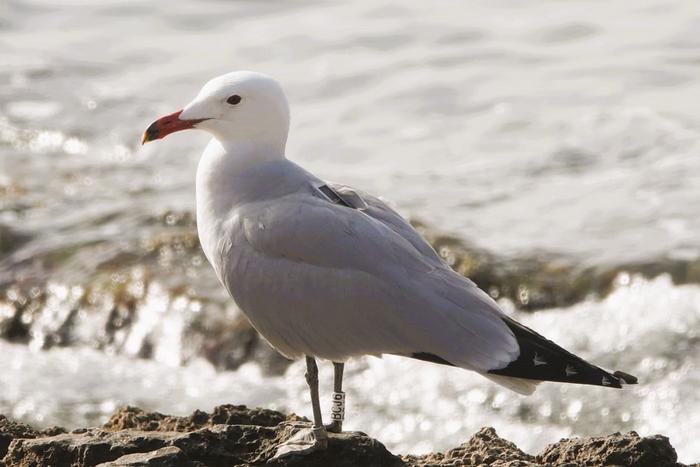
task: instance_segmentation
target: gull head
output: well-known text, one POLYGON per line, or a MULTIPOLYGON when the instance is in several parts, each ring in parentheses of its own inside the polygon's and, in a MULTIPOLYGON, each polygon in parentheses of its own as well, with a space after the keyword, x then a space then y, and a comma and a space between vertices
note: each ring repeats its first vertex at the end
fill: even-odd
POLYGON ((160 139, 174 132, 194 128, 207 131, 224 144, 237 143, 258 144, 278 146, 283 150, 289 129, 289 106, 281 85, 271 77, 261 73, 246 71, 237 71, 216 77, 205 84, 196 97, 181 110, 165 116, 152 123, 143 134, 142 143, 160 139))

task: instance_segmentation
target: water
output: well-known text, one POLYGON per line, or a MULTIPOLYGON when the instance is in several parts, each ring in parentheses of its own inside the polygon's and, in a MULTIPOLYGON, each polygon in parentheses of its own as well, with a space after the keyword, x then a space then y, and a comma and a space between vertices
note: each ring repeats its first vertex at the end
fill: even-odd
MULTIPOLYGON (((700 43, 696 35, 700 14, 693 1, 537 2, 533 1, 411 2, 180 2, 7 0, 0 7, 0 227, 0 283, 4 289, 50 290, 65 303, 74 288, 104 290, 92 283, 100 274, 117 283, 146 263, 145 275, 165 291, 139 309, 135 325, 114 341, 72 338, 70 346, 42 352, 41 332, 32 334, 23 345, 2 343, 0 411, 41 424, 96 422, 120 402, 132 402, 171 413, 228 402, 284 407, 308 414, 299 363, 290 367, 285 378, 263 378, 254 361, 233 372, 216 372, 197 356, 181 359, 182 308, 196 314, 198 303, 224 302, 223 294, 189 238, 194 204, 194 169, 207 136, 191 132, 140 148, 139 135, 154 118, 182 107, 208 78, 238 68, 268 72, 285 83, 294 116, 287 154, 321 176, 352 184, 391 199, 404 214, 505 257, 520 258, 540 251, 557 253, 584 267, 646 261, 663 266, 677 260, 697 261, 700 257, 700 128, 696 107, 700 93, 700 43), (161 314, 169 317, 145 352, 141 337, 152 332, 161 314), (161 393, 148 386, 147 380, 166 380, 161 393), (114 354, 121 354, 153 357, 143 361, 114 354)), ((492 425, 525 448, 534 449, 563 435, 605 433, 621 428, 668 434, 685 462, 700 458, 691 436, 700 432, 697 416, 698 315, 698 285, 677 286, 663 277, 650 281, 631 279, 602 301, 594 297, 573 306, 521 317, 541 331, 600 363, 636 373, 648 383, 623 393, 546 384, 533 398, 520 399, 465 373, 394 359, 361 361, 350 367, 350 427, 369 431, 400 453, 450 447, 482 425, 492 425), (397 389, 398 383, 419 374, 410 391, 397 389)), ((66 307, 43 307, 43 329, 55 326, 66 307)))
MULTIPOLYGON (((613 431, 634 429, 643 435, 664 433, 678 449, 682 461, 698 460, 700 451, 696 438, 700 424, 697 362, 700 356, 697 344, 700 326, 700 288, 693 286, 676 287, 664 276, 651 281, 621 275, 616 291, 603 301, 586 301, 567 310, 550 310, 532 314, 515 314, 519 319, 581 355, 611 368, 624 368, 639 376, 642 384, 622 390, 543 383, 532 397, 523 397, 487 382, 476 374, 396 357, 350 361, 346 373, 345 389, 348 401, 347 428, 362 430, 383 441, 393 452, 420 453, 457 446, 482 426, 494 426, 500 435, 512 440, 525 451, 536 452, 562 437, 576 435, 604 435, 613 431)), ((186 414, 197 408, 208 410, 218 404, 233 402, 289 410, 309 416, 310 409, 302 362, 295 362, 283 376, 264 376, 253 361, 232 372, 216 372, 209 363, 198 359, 185 366, 173 366, 161 361, 128 359, 83 348, 67 348, 38 351, 0 341, 0 350, 6 358, 0 366, 0 411, 40 426, 59 422, 73 426, 101 423, 120 405, 130 403, 167 413, 186 414)), ((331 365, 323 364, 320 375, 325 413, 330 413, 331 365)))

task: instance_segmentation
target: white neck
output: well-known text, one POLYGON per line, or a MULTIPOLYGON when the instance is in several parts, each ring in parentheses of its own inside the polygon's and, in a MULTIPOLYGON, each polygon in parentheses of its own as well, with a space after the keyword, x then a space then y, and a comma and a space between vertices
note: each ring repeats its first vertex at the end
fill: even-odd
POLYGON ((197 181, 196 185, 199 210, 200 206, 200 199, 207 199, 218 204, 214 206, 220 215, 224 206, 219 206, 217 201, 226 202, 235 202, 234 184, 237 177, 256 167, 274 161, 285 160, 284 145, 274 144, 266 144, 259 141, 234 141, 223 142, 215 137, 210 142, 206 148, 200 160, 197 171, 197 181))
POLYGON ((236 188, 240 183, 246 172, 257 167, 271 162, 285 159, 283 144, 263 144, 258 141, 247 141, 223 142, 215 137, 210 142, 206 148, 198 164, 196 180, 197 224, 199 236, 204 250, 208 257, 214 253, 219 232, 222 227, 221 223, 227 219, 227 215, 240 200, 236 188))
POLYGON ((232 175, 231 171, 239 173, 257 165, 262 164, 276 160, 281 160, 285 158, 285 142, 264 142, 257 140, 244 141, 239 140, 233 141, 229 141, 213 138, 204 153, 203 158, 209 155, 213 150, 220 155, 222 167, 217 167, 225 170, 232 175))

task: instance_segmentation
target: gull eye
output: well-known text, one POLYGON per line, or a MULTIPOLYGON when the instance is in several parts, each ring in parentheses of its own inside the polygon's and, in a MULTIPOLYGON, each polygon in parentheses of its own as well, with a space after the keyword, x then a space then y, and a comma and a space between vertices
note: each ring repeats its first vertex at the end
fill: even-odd
POLYGON ((231 95, 226 101, 228 104, 233 105, 240 103, 241 99, 242 98, 238 95, 231 95))

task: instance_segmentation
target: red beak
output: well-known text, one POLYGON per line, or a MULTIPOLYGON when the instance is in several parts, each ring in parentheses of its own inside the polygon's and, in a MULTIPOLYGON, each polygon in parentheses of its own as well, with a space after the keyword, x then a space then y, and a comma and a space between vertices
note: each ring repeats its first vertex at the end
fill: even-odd
POLYGON ((155 140, 163 138, 169 134, 179 131, 192 128, 197 124, 208 119, 203 119, 181 120, 179 117, 183 110, 180 110, 176 112, 158 119, 149 126, 144 133, 142 139, 142 144, 155 140))

